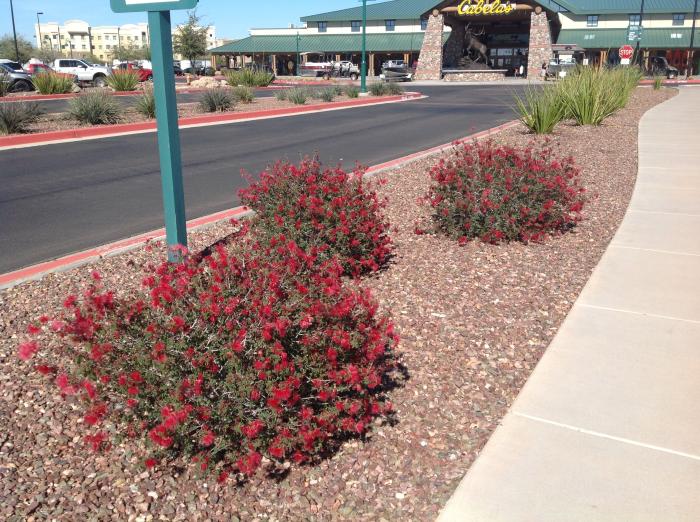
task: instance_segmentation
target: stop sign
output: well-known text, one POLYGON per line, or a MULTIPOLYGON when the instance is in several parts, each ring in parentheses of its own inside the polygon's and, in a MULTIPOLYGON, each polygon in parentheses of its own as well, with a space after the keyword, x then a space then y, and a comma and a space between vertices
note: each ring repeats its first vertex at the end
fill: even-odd
POLYGON ((633 47, 629 45, 623 45, 619 50, 619 56, 621 59, 625 59, 629 60, 633 57, 634 51, 633 47))

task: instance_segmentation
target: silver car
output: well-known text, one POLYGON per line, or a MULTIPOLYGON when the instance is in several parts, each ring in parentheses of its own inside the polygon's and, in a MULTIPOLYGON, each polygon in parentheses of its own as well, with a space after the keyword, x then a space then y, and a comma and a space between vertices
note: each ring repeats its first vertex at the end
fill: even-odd
POLYGON ((35 90, 35 88, 30 75, 23 71, 21 72, 15 70, 5 63, 0 62, 0 81, 2 81, 9 84, 8 92, 26 92, 35 90))

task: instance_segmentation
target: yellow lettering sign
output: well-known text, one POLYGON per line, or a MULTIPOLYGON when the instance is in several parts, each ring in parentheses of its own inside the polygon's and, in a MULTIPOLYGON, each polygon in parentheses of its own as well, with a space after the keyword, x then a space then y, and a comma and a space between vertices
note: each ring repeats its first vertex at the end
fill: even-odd
POLYGON ((493 0, 487 3, 486 0, 463 0, 458 7, 458 14, 465 16, 492 15, 507 15, 514 11, 516 8, 515 4, 510 2, 502 3, 501 0, 493 0))

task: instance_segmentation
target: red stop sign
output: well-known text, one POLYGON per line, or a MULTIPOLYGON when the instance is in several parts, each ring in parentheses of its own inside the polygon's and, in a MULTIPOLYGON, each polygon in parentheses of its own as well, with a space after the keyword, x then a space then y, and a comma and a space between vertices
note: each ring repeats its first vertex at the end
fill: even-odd
POLYGON ((634 54, 634 50, 632 46, 628 45, 623 45, 619 50, 619 55, 621 59, 630 59, 632 58, 634 54))

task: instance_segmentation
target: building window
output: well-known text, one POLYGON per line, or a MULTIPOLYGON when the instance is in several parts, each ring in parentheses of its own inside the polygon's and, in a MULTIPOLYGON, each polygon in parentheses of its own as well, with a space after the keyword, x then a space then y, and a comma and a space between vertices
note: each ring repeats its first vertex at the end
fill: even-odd
POLYGON ((362 22, 358 20, 354 20, 352 21, 351 22, 351 31, 354 32, 361 32, 362 22))
POLYGON ((385 20, 385 27, 386 31, 395 31, 396 21, 397 20, 392 19, 390 20, 385 20))
POLYGON ((318 22, 318 31, 319 33, 323 33, 327 32, 327 22, 325 21, 320 21, 322 22, 318 22))
POLYGON ((599 16, 597 15, 588 15, 587 18, 587 27, 598 27, 599 16))
POLYGON ((426 31, 428 26, 428 19, 426 18, 421 18, 420 22, 421 28, 422 31, 426 31))
POLYGON ((630 14, 629 17, 629 26, 640 26, 641 24, 641 15, 639 14, 630 14))
POLYGON ((677 14, 673 14, 673 26, 683 26, 685 22, 685 14, 683 13, 675 13, 677 14))

